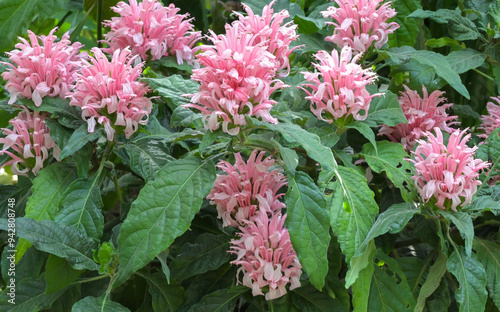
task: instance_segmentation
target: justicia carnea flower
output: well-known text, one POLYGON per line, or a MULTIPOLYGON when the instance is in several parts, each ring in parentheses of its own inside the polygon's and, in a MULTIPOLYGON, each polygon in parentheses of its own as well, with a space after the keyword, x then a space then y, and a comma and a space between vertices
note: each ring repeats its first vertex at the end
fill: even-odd
POLYGON ((269 168, 274 165, 275 161, 269 157, 264 159, 265 152, 258 153, 258 150, 254 150, 246 163, 239 153, 234 154, 236 160, 234 166, 225 161, 220 161, 217 166, 219 169, 223 170, 225 174, 218 174, 213 188, 207 197, 211 204, 216 204, 218 215, 223 221, 223 226, 229 226, 236 227, 243 224, 254 216, 257 210, 272 213, 279 211, 286 206, 278 199, 285 194, 278 194, 279 189, 286 184, 286 178, 277 170, 269 171, 269 168))
POLYGON ((321 11, 322 15, 326 18, 332 18, 336 22, 326 22, 334 26, 333 35, 325 38, 326 41, 330 41, 341 47, 348 45, 354 50, 354 54, 367 51, 373 43, 378 50, 388 41, 388 35, 392 33, 400 27, 396 22, 387 23, 387 20, 396 16, 395 10, 391 8, 391 2, 387 2, 378 7, 383 0, 333 0, 338 4, 339 8, 332 6, 328 7, 327 11, 321 11))
POLYGON ((279 212, 274 214, 269 218, 267 213, 260 210, 252 221, 246 221, 244 226, 240 226, 239 239, 232 239, 231 253, 237 254, 237 259, 230 263, 240 265, 237 274, 243 273, 243 277, 242 284, 252 289, 253 296, 264 295, 263 288, 268 286, 268 290, 265 294, 265 299, 270 300, 278 298, 286 294, 286 286, 290 283, 290 290, 300 287, 301 265, 291 243, 289 232, 284 226, 286 214, 282 216, 279 212))
POLYGON ((297 25, 292 22, 283 24, 284 20, 290 16, 287 10, 283 10, 275 14, 272 7, 277 1, 273 1, 268 5, 264 6, 261 16, 255 15, 251 8, 244 4, 242 5, 247 13, 247 17, 237 12, 239 19, 233 23, 240 23, 243 30, 258 37, 253 44, 258 44, 263 43, 268 46, 268 51, 274 55, 279 64, 277 70, 277 77, 287 77, 290 71, 289 56, 298 46, 290 49, 291 42, 297 40, 299 36, 296 32, 297 25))
POLYGON ((112 28, 105 36, 106 42, 111 48, 102 50, 111 53, 119 49, 121 50, 130 47, 133 55, 139 55, 142 60, 157 60, 164 56, 175 55, 180 66, 186 60, 189 64, 193 64, 194 56, 193 46, 201 37, 201 32, 195 32, 193 24, 191 23, 192 19, 188 19, 189 14, 177 14, 180 10, 172 4, 165 8, 158 0, 145 0, 139 3, 135 0, 130 0, 130 5, 124 2, 119 2, 112 10, 121 15, 118 17, 114 17, 109 21, 104 21, 104 25, 112 28))
POLYGON ((191 103, 183 106, 195 108, 201 111, 204 124, 206 128, 212 131, 218 129, 221 123, 224 132, 235 135, 240 131, 240 126, 246 124, 245 115, 259 117, 270 123, 277 123, 277 120, 270 115, 270 110, 277 102, 269 98, 273 91, 286 87, 281 80, 275 78, 278 65, 273 54, 267 51, 267 47, 263 44, 256 45, 255 41, 257 37, 241 30, 240 24, 236 23, 232 26, 226 24, 226 35, 217 35, 212 32, 209 38, 214 45, 201 47, 202 53, 197 54, 196 58, 203 67, 194 70, 191 79, 201 83, 199 93, 186 95, 191 97, 191 103))
POLYGON ((487 107, 488 115, 481 115, 482 125, 477 129, 482 129, 485 133, 478 136, 486 139, 495 129, 500 128, 500 96, 498 97, 490 97, 497 103, 489 102, 487 103, 487 107))
POLYGON ((58 38, 53 34, 58 28, 54 28, 47 36, 36 36, 33 32, 28 30, 29 41, 23 38, 19 38, 22 42, 15 45, 16 49, 6 53, 9 57, 10 63, 5 62, 1 64, 7 65, 7 69, 1 76, 7 81, 6 88, 10 94, 9 104, 14 104, 19 96, 32 100, 38 108, 42 103, 42 98, 46 96, 64 98, 75 79, 75 75, 81 65, 81 57, 86 54, 80 54, 79 49, 83 46, 78 41, 72 44, 69 40, 69 33, 65 33, 59 42, 54 41, 58 38))
POLYGON ((450 133, 454 130, 449 126, 455 123, 450 121, 459 117, 457 116, 448 116, 446 110, 454 104, 447 104, 439 105, 447 99, 441 96, 445 93, 437 90, 429 95, 424 85, 422 87, 423 97, 420 96, 417 91, 412 90, 404 84, 405 91, 400 93, 399 102, 405 116, 408 121, 408 124, 400 123, 393 127, 383 125, 379 131, 379 135, 386 135, 392 142, 400 142, 408 152, 412 150, 416 142, 423 134, 423 132, 430 131, 437 127, 444 131, 450 133))
POLYGON ((360 56, 359 54, 353 57, 351 48, 345 45, 340 54, 334 49, 331 54, 325 51, 319 51, 315 56, 319 63, 312 63, 318 71, 314 73, 306 72, 302 72, 308 84, 303 84, 304 89, 308 96, 304 97, 311 102, 311 111, 321 120, 331 123, 340 118, 347 119, 350 115, 356 120, 364 120, 367 116, 370 104, 372 98, 381 94, 375 94, 371 95, 365 87, 376 80, 376 74, 372 71, 368 69, 363 69, 360 65, 356 63, 360 56))
POLYGON ((94 132, 97 123, 103 125, 109 141, 114 139, 115 130, 117 126, 124 126, 124 132, 127 139, 137 130, 139 124, 147 124, 152 105, 151 100, 144 95, 150 90, 148 86, 138 80, 143 64, 133 65, 135 57, 130 57, 131 53, 129 49, 117 50, 113 53, 111 63, 99 48, 92 48, 93 57, 90 57, 90 63, 85 61, 72 92, 67 96, 71 98, 70 105, 77 106, 82 109, 82 117, 88 124, 88 133, 94 132))
POLYGON ((436 201, 436 205, 441 209, 445 209, 450 208, 455 211, 457 206, 463 206, 470 203, 478 185, 482 183, 477 179, 480 175, 479 171, 488 167, 488 163, 473 157, 478 147, 469 148, 466 144, 471 135, 470 134, 464 135, 468 129, 462 131, 456 130, 450 134, 448 145, 444 145, 442 131, 437 126, 434 130, 436 135, 430 132, 424 132, 423 135, 427 140, 416 140, 419 144, 414 153, 414 160, 409 160, 415 164, 415 175, 411 178, 413 179, 422 199, 427 202, 433 197, 436 201))
POLYGON ((1 168, 7 165, 11 165, 12 173, 18 175, 27 175, 30 168, 35 175, 44 167, 44 163, 49 157, 50 149, 56 161, 59 160, 60 150, 53 139, 50 136, 48 128, 45 121, 49 116, 35 112, 31 113, 27 108, 23 106, 23 110, 15 117, 9 121, 13 129, 2 128, 4 137, 0 138, 0 143, 4 145, 0 151, 0 155, 7 154, 11 159, 0 166, 1 168), (19 168, 20 163, 25 169, 19 168))

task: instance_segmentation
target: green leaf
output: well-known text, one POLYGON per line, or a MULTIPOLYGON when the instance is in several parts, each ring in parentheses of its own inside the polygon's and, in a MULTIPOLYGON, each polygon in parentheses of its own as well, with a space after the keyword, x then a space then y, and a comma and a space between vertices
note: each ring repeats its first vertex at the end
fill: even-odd
POLYGON ((218 290, 209 294, 205 296, 196 304, 191 307, 187 312, 233 312, 235 307, 236 301, 240 295, 250 290, 249 288, 244 286, 238 286, 228 289, 224 289, 218 290))
POLYGON ((147 79, 147 83, 148 82, 152 89, 156 90, 162 97, 172 100, 176 107, 182 104, 186 104, 190 102, 189 98, 182 95, 189 94, 193 94, 199 92, 199 85, 194 81, 190 79, 185 79, 179 75, 170 75, 172 76, 161 78, 155 79, 151 78, 147 79))
POLYGON ((445 254, 439 252, 439 255, 434 263, 430 268, 426 279, 420 290, 414 312, 420 312, 424 310, 426 301, 427 298, 434 293, 439 286, 443 277, 446 272, 446 266, 447 258, 445 254))
POLYGON ((471 312, 484 311, 487 298, 487 293, 486 289, 487 279, 485 270, 480 262, 476 259, 476 255, 472 253, 469 258, 463 249, 460 245, 457 250, 452 253, 447 262, 447 268, 457 279, 460 285, 460 286, 455 295, 456 300, 459 304, 460 312, 471 312))
POLYGON ((291 294, 292 302, 294 306, 298 308, 302 312, 328 312, 332 311, 332 307, 335 307, 335 311, 348 311, 348 309, 344 306, 341 303, 338 298, 333 298, 326 292, 318 292, 315 288, 308 286, 304 286, 293 290, 291 294))
POLYGON ((156 256, 156 257, 160 262, 163 274, 164 274, 166 278, 168 283, 170 284, 170 278, 171 272, 170 274, 170 269, 168 266, 167 261, 168 255, 167 251, 163 251, 156 256))
POLYGON ((377 153, 377 144, 375 140, 375 135, 373 131, 368 124, 358 121, 356 121, 346 126, 346 128, 354 129, 358 131, 360 133, 367 139, 368 139, 374 148, 376 153, 377 153))
POLYGON ((500 245, 496 242, 479 239, 475 238, 473 243, 473 247, 476 251, 478 261, 484 266, 487 278, 487 283, 486 285, 489 292, 491 298, 494 302, 498 309, 500 309, 500 245))
POLYGON ((371 102, 367 118, 364 122, 369 124, 371 126, 386 125, 390 126, 394 126, 400 123, 407 123, 407 120, 403 112, 397 96, 393 93, 389 91, 385 91, 385 95, 378 97, 373 98, 371 102))
POLYGON ((172 114, 171 121, 171 126, 174 127, 188 127, 192 126, 197 120, 201 121, 199 123, 202 127, 201 118, 202 117, 201 113, 196 113, 189 109, 184 107, 178 106, 180 107, 175 108, 172 114))
POLYGON ((283 161, 284 162, 286 171, 290 173, 290 175, 295 175, 295 171, 298 165, 298 157, 296 151, 292 149, 283 146, 276 141, 274 139, 273 142, 278 148, 280 152, 280 156, 283 161))
POLYGON ((460 50, 464 48, 465 47, 460 44, 460 42, 455 39, 454 39, 447 37, 443 37, 439 38, 435 38, 427 39, 425 43, 426 46, 432 48, 439 48, 449 46, 453 49, 457 49, 460 50))
MULTIPOLYGON (((353 257, 352 262, 352 270, 359 271, 358 277, 355 280, 354 284, 352 284, 352 300, 354 312, 364 312, 368 311, 368 304, 371 284, 372 276, 374 271, 373 258, 377 250, 376 249, 375 244, 372 240, 367 248, 367 251, 362 256, 358 257, 353 257), (365 267, 362 269, 360 268, 365 267)), ((346 280, 346 289, 348 286, 346 280)))
POLYGON ((91 296, 86 297, 73 305, 71 312, 88 312, 92 311, 111 312, 130 312, 129 309, 116 302, 111 301, 108 295, 104 293, 104 295, 98 298, 91 296))
POLYGON ((9 198, 14 198, 16 203, 15 208, 17 216, 21 212, 25 210, 26 203, 31 193, 32 184, 28 177, 19 176, 17 185, 0 185, 0 218, 7 218, 8 210, 8 203, 9 198))
POLYGON ((76 129, 73 133, 64 147, 61 152, 60 158, 61 160, 67 157, 72 155, 79 150, 89 142, 96 140, 100 136, 102 132, 102 128, 98 128, 92 133, 88 133, 86 124, 82 124, 78 129, 76 129))
POLYGON ((170 148, 166 140, 160 139, 154 139, 153 138, 146 140, 141 140, 127 143, 124 147, 129 156, 130 169, 147 181, 154 180, 159 170, 169 162, 176 159, 169 155, 171 154, 170 148))
POLYGON ((397 13, 397 14, 394 20, 400 27, 393 33, 389 35, 388 43, 390 47, 414 46, 419 32, 419 21, 407 17, 413 12, 421 7, 420 1, 412 0, 393 0, 392 4, 397 13))
MULTIPOLYGON (((93 260, 92 251, 95 247, 94 243, 79 232, 76 228, 58 224, 50 220, 37 221, 29 218, 16 218, 16 234, 20 237, 30 242, 39 250, 67 259, 71 266, 78 270, 85 269, 94 270, 98 268, 97 264, 93 260)), ((7 223, 5 219, 0 219, 0 229, 7 230, 7 223)))
POLYGON ((192 276, 204 273, 211 270, 215 270, 225 263, 229 261, 230 256, 227 252, 229 249, 229 236, 225 235, 216 235, 209 233, 205 233, 198 236, 194 243, 187 243, 183 245, 178 254, 171 263, 170 268, 173 277, 182 280, 184 280, 192 276))
POLYGON ((493 164, 500 163, 500 128, 497 128, 490 134, 486 140, 486 144, 480 145, 476 155, 478 157, 485 161, 493 162, 493 164))
POLYGON ((163 56, 161 59, 150 62, 151 65, 158 65, 163 67, 172 68, 176 68, 180 70, 186 71, 190 73, 192 73, 192 71, 193 67, 185 62, 182 63, 184 64, 179 65, 175 56, 166 56, 168 57, 163 56))
POLYGON ((102 236, 104 227, 104 217, 102 213, 103 204, 98 183, 98 175, 91 180, 87 179, 77 179, 71 184, 65 192, 61 201, 61 210, 55 218, 55 222, 61 224, 75 227, 83 233, 87 233, 87 237, 94 239, 97 243, 102 236))
POLYGON ((319 290, 323 289, 328 268, 327 250, 330 241, 328 215, 326 208, 326 202, 322 193, 311 178, 303 172, 297 171, 295 176, 288 175, 288 191, 285 196, 285 202, 287 206, 287 213, 286 224, 290 234, 290 238, 301 264, 305 271, 309 276, 311 284, 319 290))
POLYGON ((169 285, 162 273, 154 273, 156 274, 148 275, 140 274, 141 277, 145 278, 149 285, 149 292, 152 297, 152 304, 155 312, 166 312, 170 311, 174 312, 177 311, 184 302, 184 289, 180 286, 169 285))
POLYGON ((401 144, 387 141, 377 141, 376 143, 378 148, 376 151, 371 144, 366 144, 363 146, 361 154, 365 157, 365 159, 372 170, 378 173, 385 172, 387 176, 396 187, 400 190, 403 197, 406 201, 413 201, 416 195, 416 191, 412 180, 411 179, 412 164, 405 160, 408 156, 408 155, 401 144))
POLYGON ((151 261, 162 251, 168 248, 175 238, 181 235, 188 229, 195 214, 199 211, 204 198, 212 188, 215 177, 215 165, 209 160, 202 162, 194 158, 188 158, 170 162, 159 171, 155 180, 148 182, 139 194, 138 198, 133 202, 127 217, 122 226, 118 239, 120 257, 120 265, 117 277, 114 282, 115 287, 120 285, 124 282, 136 271, 151 261))
POLYGON ((465 248, 467 256, 469 257, 471 256, 473 239, 474 237, 474 227, 471 216, 467 213, 463 212, 459 212, 447 211, 439 210, 438 212, 443 216, 454 224, 458 229, 462 238, 465 240, 465 248))
POLYGON ((459 51, 454 51, 447 55, 446 58, 450 65, 452 70, 459 74, 461 74, 478 67, 482 65, 486 58, 485 54, 475 50, 469 48, 459 51))
POLYGON ((311 34, 316 32, 320 30, 324 27, 325 23, 325 20, 321 19, 313 18, 302 15, 295 15, 295 17, 293 17, 293 21, 298 25, 298 32, 302 34, 311 34))
POLYGON ((442 55, 431 51, 421 50, 416 50, 410 47, 404 47, 400 48, 393 48, 387 51, 388 54, 394 62, 401 64, 410 60, 411 59, 428 66, 432 67, 437 75, 449 83, 455 90, 468 99, 470 99, 470 95, 466 88, 462 83, 458 74, 454 72, 446 58, 442 55))
POLYGON ((70 285, 74 281, 81 275, 83 271, 73 269, 68 263, 65 259, 50 254, 47 261, 45 268, 45 279, 47 283, 46 291, 47 295, 63 289, 70 285))

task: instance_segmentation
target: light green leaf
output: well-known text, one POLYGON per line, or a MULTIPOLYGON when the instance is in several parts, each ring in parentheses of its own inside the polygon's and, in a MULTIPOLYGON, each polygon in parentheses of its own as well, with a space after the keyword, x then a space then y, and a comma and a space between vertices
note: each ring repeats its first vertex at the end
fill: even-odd
POLYGON ((98 312, 96 311, 105 312, 130 312, 129 309, 116 302, 111 301, 108 295, 106 294, 98 298, 91 296, 86 297, 73 305, 71 312, 88 312, 93 311, 98 312))
POLYGON ((93 133, 88 133, 87 128, 87 124, 83 124, 77 129, 73 133, 62 150, 60 157, 61 160, 67 157, 72 155, 79 150, 89 142, 96 140, 100 136, 102 132, 102 128, 96 128, 93 133))
POLYGON ((397 96, 397 95, 387 90, 384 95, 372 99, 367 117, 364 122, 369 124, 371 126, 386 125, 390 126, 394 126, 400 123, 407 123, 407 120, 403 112, 397 96))
POLYGON ((152 304, 155 312, 173 312, 177 311, 184 302, 184 289, 180 286, 169 285, 165 277, 162 273, 157 273, 150 275, 145 275, 141 273, 140 276, 146 279, 149 285, 149 292, 152 297, 152 304))
POLYGON ((189 94, 193 94, 199 92, 199 85, 194 81, 190 79, 185 79, 179 75, 170 75, 172 76, 155 79, 156 78, 148 78, 147 81, 152 89, 156 90, 162 97, 169 99, 173 102, 175 106, 179 106, 190 102, 190 98, 182 95, 189 94))
POLYGON ((478 67, 482 65, 486 58, 485 54, 475 50, 469 48, 459 51, 454 51, 447 55, 446 57, 452 69, 459 74, 461 74, 478 67))
POLYGON ((419 312, 423 311, 425 306, 426 300, 429 296, 433 294, 439 286, 443 277, 446 272, 446 266, 447 258, 445 254, 439 252, 439 255, 434 263, 430 268, 426 279, 420 290, 414 312, 419 312))
POLYGON ((328 214, 326 210, 326 202, 322 193, 311 178, 303 172, 297 171, 294 177, 288 175, 288 191, 285 196, 285 202, 287 206, 287 215, 286 224, 289 230, 290 238, 301 264, 305 271, 309 276, 311 284, 319 290, 323 288, 325 281, 325 277, 328 271, 328 265, 327 252, 330 239, 329 231, 328 214))
POLYGON ((400 27, 393 33, 389 35, 388 43, 390 47, 413 46, 415 45, 417 36, 419 32, 419 21, 406 17, 414 11, 421 7, 420 2, 415 0, 393 0, 392 4, 397 13, 397 14, 394 20, 400 27))
POLYGON ((472 249, 472 244, 474 236, 474 227, 471 216, 467 213, 463 212, 458 212, 439 210, 438 212, 443 216, 454 224, 458 229, 462 238, 465 240, 465 250, 468 257, 472 256, 471 255, 472 249))
POLYGON ((67 262, 65 259, 50 254, 47 260, 45 267, 45 279, 47 283, 46 291, 47 295, 63 289, 70 285, 74 281, 81 275, 83 271, 73 269, 67 262))
POLYGON ((473 247, 476 251, 478 261, 484 266, 486 273, 487 279, 487 283, 486 285, 489 292, 491 298, 494 302, 498 309, 500 309, 500 245, 496 242, 475 238, 473 243, 473 247))
POLYGON ((169 68, 176 68, 180 70, 186 71, 190 73, 192 73, 192 71, 193 67, 186 62, 183 62, 183 64, 179 65, 175 56, 163 56, 161 59, 150 62, 151 65, 156 65, 169 68))
POLYGON ((169 124, 173 127, 189 127, 193 125, 197 120, 199 120, 198 122, 201 127, 203 127, 203 124, 201 122, 201 117, 202 117, 201 113, 196 113, 189 109, 184 107, 179 106, 173 111, 171 119, 171 124, 169 124))
POLYGON ((188 158, 170 162, 159 171, 155 180, 148 182, 132 205, 120 231, 118 239, 120 258, 120 265, 117 277, 114 282, 115 287, 120 285, 124 282, 136 271, 151 261, 162 251, 168 248, 175 238, 181 235, 188 229, 195 214, 199 211, 203 200, 212 187, 215 176, 215 165, 209 160, 202 162, 194 158, 188 158))
POLYGON ((233 312, 235 307, 236 301, 240 295, 250 290, 249 288, 244 286, 238 286, 228 289, 224 289, 218 290, 209 294, 205 296, 196 304, 191 307, 187 312, 233 312))
POLYGON ((130 168, 137 174, 147 181, 154 180, 158 171, 166 164, 171 161, 176 160, 170 154, 170 148, 166 140, 153 138, 146 140, 140 140, 127 143, 124 147, 130 159, 130 168))
MULTIPOLYGON (((358 270, 359 274, 355 281, 352 285, 352 300, 354 312, 364 312, 368 311, 368 304, 371 284, 372 276, 374 271, 373 258, 376 252, 375 243, 372 241, 368 246, 367 250, 365 254, 359 257, 354 257, 352 262, 352 266, 355 271, 357 266, 365 268, 358 270)), ((347 282, 346 287, 347 289, 347 282)))
MULTIPOLYGON (((364 251, 358 256, 354 255, 351 261, 351 269, 347 272, 345 280, 345 287, 348 288, 355 283, 362 271, 364 270, 372 263, 374 254, 376 253, 376 249, 375 244, 373 238, 366 244, 365 248, 358 249, 358 251, 362 249, 364 251)), ((369 284, 365 286, 367 286, 369 290, 369 284)), ((359 288, 363 289, 364 287, 359 288)))
POLYGON ((283 146, 276 141, 274 139, 273 142, 278 148, 279 149, 281 158, 284 162, 286 171, 290 173, 290 175, 295 175, 295 171, 297 166, 298 166, 298 157, 296 151, 292 149, 283 146))

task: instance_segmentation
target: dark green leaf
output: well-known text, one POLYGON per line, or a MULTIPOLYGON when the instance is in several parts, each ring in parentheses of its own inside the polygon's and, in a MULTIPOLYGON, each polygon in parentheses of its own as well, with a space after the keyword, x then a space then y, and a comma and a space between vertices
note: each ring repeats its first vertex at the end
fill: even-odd
POLYGON ((390 126, 394 126, 400 123, 407 123, 407 121, 399 103, 398 97, 393 93, 387 90, 383 96, 373 98, 370 104, 370 108, 366 119, 364 122, 369 124, 371 126, 386 125, 390 126))
POLYGON ((367 252, 362 256, 353 258, 353 263, 352 267, 354 268, 359 258, 364 257, 366 258, 367 263, 362 265, 366 267, 359 272, 359 275, 356 280, 352 286, 352 290, 353 298, 352 300, 354 311, 368 311, 368 305, 371 283, 374 270, 373 257, 376 252, 375 245, 372 241, 368 246, 367 252))
POLYGON ((68 140, 61 152, 60 159, 63 159, 74 154, 74 153, 78 151, 89 142, 96 140, 100 136, 102 132, 102 128, 98 128, 92 133, 88 133, 86 124, 82 124, 78 129, 76 129, 68 140))
POLYGON ((354 129, 361 133, 365 138, 369 140, 375 150, 375 153, 377 153, 377 144, 375 140, 375 135, 373 131, 368 124, 358 121, 356 121, 346 126, 346 128, 354 129))
POLYGON ((45 279, 47 284, 46 291, 47 295, 63 289, 70 285, 74 281, 80 276, 83 271, 73 269, 68 263, 65 259, 50 254, 47 261, 45 268, 45 279))
POLYGON ((478 260, 484 267, 486 272, 487 280, 487 288, 491 297, 498 309, 500 309, 500 245, 496 242, 479 239, 475 238, 473 243, 473 247, 476 251, 478 260))
POLYGON ((147 81, 151 87, 159 93, 163 97, 172 100, 176 107, 182 104, 186 104, 190 102, 189 98, 182 95, 189 94, 193 94, 199 92, 199 85, 194 81, 190 79, 185 79, 179 75, 170 75, 172 76, 161 78, 155 79, 151 78, 147 79, 147 81))
POLYGON ((474 227, 471 216, 467 213, 463 212, 458 212, 439 210, 439 213, 455 225, 458 229, 462 238, 465 240, 465 248, 467 256, 469 257, 471 256, 473 237, 474 239, 474 227))
POLYGON ((180 286, 169 285, 166 279, 162 273, 156 273, 152 275, 139 274, 144 278, 145 278, 149 285, 149 292, 152 297, 152 304, 155 312, 166 312, 170 311, 173 312, 177 311, 182 305, 184 301, 184 289, 180 286))
POLYGON ((92 311, 111 312, 130 312, 129 309, 116 302, 110 300, 109 296, 104 295, 98 298, 90 296, 84 298, 76 303, 73 307, 71 311, 74 312, 88 312, 92 311))
POLYGON ((392 4, 397 13, 397 14, 394 20, 400 27, 393 33, 389 35, 388 43, 390 47, 413 46, 415 45, 417 36, 419 32, 419 21, 406 17, 416 10, 421 7, 420 2, 415 0, 393 0, 392 4))
POLYGON ((439 286, 443 277, 446 272, 446 266, 447 258, 445 254, 439 252, 439 255, 434 263, 430 268, 426 279, 420 290, 414 312, 420 312, 424 310, 425 304, 427 298, 434 293, 439 286))
POLYGON ((183 62, 183 64, 179 65, 175 56, 169 56, 165 57, 165 56, 160 59, 155 61, 151 61, 151 65, 158 65, 169 68, 176 68, 180 70, 186 71, 191 73, 193 68, 191 65, 187 64, 187 62, 183 62))
MULTIPOLYGON (((171 119, 171 126, 174 127, 191 127, 197 120, 201 121, 201 117, 202 117, 201 113, 196 113, 189 109, 184 107, 179 106, 173 111, 171 119)), ((201 122, 197 122, 201 125, 202 125, 201 122)))
POLYGON ((127 143, 124 147, 130 159, 129 161, 131 169, 137 174, 142 177, 147 181, 154 180, 159 170, 166 164, 171 161, 176 160, 170 154, 170 149, 167 141, 160 139, 154 139, 153 138, 146 140, 141 140, 127 143))
POLYGON ((486 58, 485 54, 475 50, 469 48, 459 51, 454 51, 449 54, 446 57, 452 69, 459 74, 461 74, 478 67, 482 65, 486 58))
POLYGON ((297 168, 298 164, 298 157, 296 152, 292 149, 283 146, 276 141, 272 141, 279 147, 278 148, 280 152, 280 156, 283 161, 284 162, 286 171, 290 173, 290 175, 294 176, 295 174, 295 169, 297 168))
POLYGON ((314 288, 310 286, 306 286, 304 287, 300 287, 292 291, 291 296, 293 304, 296 307, 302 312, 328 312, 332 311, 332 307, 335 307, 335 311, 348 311, 348 309, 344 306, 341 303, 337 298, 332 298, 328 293, 324 292, 319 292, 314 288))
POLYGON ((250 289, 244 286, 237 286, 229 289, 222 289, 209 294, 203 297, 200 302, 192 306, 187 312, 233 312, 236 302, 237 298, 250 289))

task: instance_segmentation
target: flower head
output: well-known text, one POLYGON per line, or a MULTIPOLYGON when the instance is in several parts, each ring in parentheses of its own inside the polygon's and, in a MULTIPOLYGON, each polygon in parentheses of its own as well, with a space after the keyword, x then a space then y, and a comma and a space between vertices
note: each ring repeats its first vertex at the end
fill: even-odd
POLYGON ((383 0, 333 0, 338 4, 339 8, 332 6, 325 11, 321 12, 325 18, 331 18, 336 21, 327 23, 335 26, 333 35, 325 38, 326 41, 330 41, 340 47, 347 45, 351 47, 355 53, 362 53, 368 50, 373 43, 379 50, 388 40, 388 35, 392 33, 400 27, 396 22, 387 23, 387 20, 396 16, 395 10, 391 8, 391 2, 387 2, 378 7, 383 0))
POLYGON ((486 132, 478 136, 480 137, 487 138, 495 129, 500 128, 500 96, 498 97, 492 97, 491 99, 497 103, 489 102, 487 103, 487 107, 488 115, 481 115, 482 125, 478 128, 486 132))
POLYGON ((214 45, 200 47, 203 52, 196 55, 199 62, 203 67, 193 70, 192 79, 201 83, 199 92, 191 95, 191 103, 183 106, 195 108, 201 111, 205 127, 212 131, 218 129, 222 123, 223 131, 230 134, 235 135, 239 132, 240 126, 246 124, 245 115, 259 117, 270 123, 277 123, 277 120, 270 115, 270 111, 276 101, 270 99, 271 93, 278 89, 285 87, 282 81, 275 79, 278 64, 275 60, 275 56, 268 52, 266 45, 254 43, 257 37, 241 30, 239 24, 237 23, 232 26, 226 25, 226 35, 217 35, 212 32, 210 39, 214 45))
POLYGON ((195 32, 193 24, 191 23, 192 19, 188 19, 188 14, 177 14, 180 10, 172 4, 165 8, 158 0, 144 0, 138 4, 136 0, 130 0, 130 5, 120 1, 112 10, 120 15, 102 23, 112 29, 105 36, 106 42, 111 48, 103 50, 112 53, 117 50, 122 50, 130 46, 133 55, 139 55, 142 60, 152 59, 157 60, 164 56, 175 55, 179 64, 182 64, 184 60, 191 64, 193 63, 193 46, 201 37, 201 32, 195 32))
POLYGON ((424 202, 428 202, 432 197, 437 201, 436 205, 442 209, 450 208, 455 211, 457 206, 463 206, 470 203, 473 195, 482 181, 476 180, 480 175, 478 171, 488 167, 488 163, 473 157, 477 147, 469 148, 466 144, 471 135, 470 134, 464 135, 467 130, 462 131, 456 130, 450 134, 448 145, 444 145, 442 131, 437 127, 434 129, 436 136, 430 132, 424 132, 423 135, 427 140, 416 140, 419 144, 414 153, 415 159, 411 160, 415 165, 416 173, 412 178, 424 202))
POLYGON ((269 157, 264 159, 265 151, 258 154, 258 150, 254 150, 246 163, 239 153, 235 154, 236 163, 233 165, 225 161, 220 161, 217 167, 224 171, 226 174, 217 175, 213 188, 206 198, 211 200, 211 204, 216 204, 219 218, 223 219, 223 226, 231 226, 236 227, 243 224, 254 216, 257 210, 264 211, 268 213, 272 213, 280 210, 286 206, 277 199, 285 194, 277 194, 280 188, 286 184, 285 177, 277 170, 271 171, 267 170, 276 162, 269 157))
POLYGON ((60 150, 53 139, 50 137, 49 130, 44 120, 49 117, 36 111, 32 113, 23 105, 23 110, 14 118, 9 121, 13 129, 2 128, 4 137, 0 138, 0 143, 4 145, 0 151, 0 155, 6 154, 12 158, 0 166, 0 168, 8 165, 12 165, 11 169, 14 174, 19 175, 27 175, 30 168, 35 175, 44 167, 44 162, 48 159, 50 150, 52 150, 54 158, 59 159, 60 150), (24 169, 19 169, 19 164, 23 165, 24 169))
POLYGON ((42 98, 46 96, 64 98, 68 92, 70 85, 74 82, 76 73, 81 65, 81 56, 78 51, 83 45, 78 42, 71 44, 68 33, 64 34, 59 42, 54 41, 58 38, 53 34, 58 28, 54 28, 47 36, 37 36, 32 32, 28 30, 29 41, 23 38, 19 38, 22 42, 15 45, 16 49, 6 53, 12 63, 3 63, 8 68, 1 76, 7 81, 6 88, 10 94, 9 104, 16 103, 18 95, 32 100, 38 108, 42 103, 42 98))
POLYGON ((255 44, 263 43, 268 46, 268 51, 274 55, 279 64, 277 70, 278 76, 283 77, 288 75, 290 70, 289 59, 290 53, 298 47, 290 49, 290 45, 292 41, 297 40, 299 36, 296 32, 297 25, 290 22, 283 24, 284 20, 290 16, 287 10, 283 10, 278 13, 274 13, 272 6, 277 2, 274 0, 268 5, 264 6, 262 16, 255 15, 251 8, 243 3, 247 16, 237 13, 239 20, 235 22, 240 24, 244 31, 251 34, 256 35, 255 44))
POLYGON ((399 102, 408 123, 400 123, 393 127, 383 125, 379 131, 379 135, 386 135, 392 142, 400 142, 407 151, 411 151, 418 139, 422 137, 424 132, 430 131, 436 127, 451 134, 453 130, 450 126, 455 123, 449 121, 459 118, 456 116, 448 116, 446 110, 454 104, 447 104, 439 105, 447 99, 441 96, 445 93, 437 90, 429 95, 424 85, 422 87, 423 97, 420 96, 417 91, 412 90, 405 86, 405 91, 400 93, 399 102))
POLYGON ((352 115, 355 120, 364 120, 367 116, 370 104, 372 98, 381 94, 370 94, 365 87, 376 80, 376 74, 370 70, 364 69, 356 63, 360 55, 352 57, 352 49, 346 45, 342 50, 340 54, 334 49, 331 55, 325 51, 319 51, 315 56, 320 64, 312 63, 319 72, 314 73, 306 72, 302 72, 308 84, 304 84, 304 89, 308 95, 306 98, 311 101, 311 110, 319 119, 330 123, 340 118, 346 118, 352 115), (311 91, 306 88, 312 89, 311 91))
POLYGON ((108 140, 113 141, 115 130, 113 126, 125 126, 124 132, 128 139, 138 128, 139 124, 147 124, 152 105, 151 100, 144 95, 150 90, 144 83, 136 81, 142 72, 142 63, 133 67, 134 57, 130 57, 130 50, 116 50, 113 54, 111 63, 99 48, 92 48, 93 55, 90 59, 90 63, 84 60, 84 66, 82 67, 73 90, 69 96, 71 98, 70 105, 77 106, 82 109, 82 117, 88 124, 88 133, 94 132, 96 123, 104 125, 108 140))
POLYGON ((252 289, 252 295, 264 295, 263 288, 268 286, 268 291, 265 295, 266 300, 270 300, 278 298, 287 293, 286 285, 290 284, 290 290, 300 287, 301 266, 291 243, 289 232, 284 226, 284 222, 286 218, 286 214, 282 216, 278 213, 273 214, 270 219, 264 211, 259 211, 252 221, 246 221, 244 226, 240 227, 239 239, 233 239, 231 242, 231 252, 237 255, 237 259, 230 263, 242 266, 238 270, 238 275, 243 272, 243 280, 242 284, 252 289))

